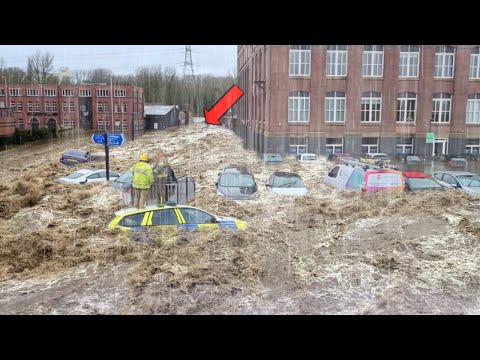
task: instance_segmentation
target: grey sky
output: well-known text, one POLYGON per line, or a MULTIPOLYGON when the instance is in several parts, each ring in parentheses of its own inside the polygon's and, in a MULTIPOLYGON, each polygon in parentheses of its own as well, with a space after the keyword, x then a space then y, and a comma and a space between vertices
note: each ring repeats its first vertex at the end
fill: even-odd
MULTIPOLYGON (((18 67, 26 69, 27 61, 27 56, 32 55, 37 50, 48 51, 54 54, 54 66, 55 72, 61 67, 67 67, 71 70, 89 70, 97 68, 109 68, 117 75, 124 74, 133 74, 138 67, 154 65, 175 66, 178 74, 183 74, 183 66, 185 58, 185 45, 0 45, 0 58, 4 60, 7 67, 18 67)), ((219 75, 236 74, 236 45, 192 45, 192 57, 195 74, 208 74, 219 75)))

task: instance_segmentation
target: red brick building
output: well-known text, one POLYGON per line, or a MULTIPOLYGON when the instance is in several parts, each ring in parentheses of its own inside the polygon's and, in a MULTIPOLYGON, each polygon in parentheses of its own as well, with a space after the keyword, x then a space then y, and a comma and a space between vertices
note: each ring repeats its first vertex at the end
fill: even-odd
POLYGON ((100 84, 70 85, 58 85, 2 84, 0 88, 0 109, 10 109, 11 113, 8 118, 0 119, 0 136, 13 136, 14 127, 19 129, 52 128, 72 128, 98 131, 123 132, 130 138, 133 128, 137 131, 143 129, 144 109, 144 98, 143 89, 137 87, 100 84), (3 122, 9 122, 8 131, 1 132, 3 122))
POLYGON ((276 152, 296 154, 302 152, 324 154, 346 152, 357 154, 368 152, 384 152, 390 154, 407 152, 430 156, 434 153, 480 152, 480 46, 460 45, 456 46, 344 45, 240 45, 237 49, 239 86, 246 92, 237 104, 238 119, 234 130, 244 139, 244 145, 260 152, 276 152), (426 143, 426 133, 434 133, 434 144, 426 143))

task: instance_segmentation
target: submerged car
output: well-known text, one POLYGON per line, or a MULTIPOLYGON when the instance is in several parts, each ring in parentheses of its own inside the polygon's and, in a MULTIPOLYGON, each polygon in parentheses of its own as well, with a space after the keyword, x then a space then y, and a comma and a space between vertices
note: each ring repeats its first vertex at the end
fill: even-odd
POLYGON ((360 159, 361 162, 363 162, 377 165, 386 164, 390 164, 391 160, 387 154, 383 153, 365 153, 360 159))
POLYGON ((436 171, 431 175, 438 180, 448 184, 454 188, 461 189, 467 193, 476 194, 480 194, 480 176, 476 174, 464 171, 436 171))
POLYGON ((79 149, 69 149, 63 153, 60 159, 60 163, 71 166, 92 161, 94 160, 94 156, 88 151, 79 149))
POLYGON ((284 161, 282 156, 280 155, 282 154, 272 153, 264 153, 262 156, 262 161, 266 164, 282 163, 284 161))
POLYGON ((301 154, 297 155, 296 159, 301 162, 310 162, 314 161, 316 162, 318 161, 318 157, 316 154, 312 153, 303 153, 305 154, 301 154))
POLYGON ((248 227, 246 222, 233 218, 214 215, 198 208, 184 205, 176 205, 170 202, 169 205, 148 207, 144 209, 128 208, 117 211, 113 217, 106 223, 107 227, 112 229, 117 228, 125 231, 153 227, 167 229, 199 230, 204 229, 221 229, 225 228, 230 229, 244 230, 248 227))
POLYGON ((222 197, 230 199, 250 199, 258 197, 258 187, 251 171, 245 166, 230 165, 225 167, 223 171, 219 176, 217 182, 215 183, 217 190, 217 194, 222 197))
POLYGON ((351 154, 345 153, 340 153, 336 154, 330 154, 327 158, 328 161, 331 161, 337 164, 343 163, 346 160, 354 160, 354 159, 351 154))
POLYGON ((269 178, 266 183, 267 190, 273 193, 281 195, 291 195, 295 196, 302 195, 306 194, 307 190, 302 179, 298 174, 290 172, 274 172, 269 178))
MULTIPOLYGON (((95 183, 98 182, 106 181, 106 177, 107 173, 105 169, 86 168, 84 169, 80 169, 65 177, 59 178, 58 181, 62 183, 77 184, 95 183)), ((114 181, 120 176, 117 172, 109 171, 109 181, 114 181)))
POLYGON ((404 171, 403 174, 405 182, 405 190, 408 191, 436 190, 445 190, 449 188, 441 184, 438 180, 427 174, 420 172, 414 172, 404 171))

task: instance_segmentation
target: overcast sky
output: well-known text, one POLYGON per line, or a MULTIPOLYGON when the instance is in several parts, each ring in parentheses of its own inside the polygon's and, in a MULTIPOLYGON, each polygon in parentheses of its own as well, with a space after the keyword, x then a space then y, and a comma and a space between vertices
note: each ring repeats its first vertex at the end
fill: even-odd
MULTIPOLYGON (((133 74, 138 67, 154 65, 175 66, 178 74, 183 74, 183 68, 185 57, 185 45, 0 45, 0 59, 3 59, 7 67, 19 67, 25 70, 27 66, 27 56, 32 55, 37 50, 48 51, 54 54, 54 71, 61 67, 67 67, 71 70, 89 70, 97 68, 109 68, 117 75, 124 74, 133 74)), ((236 74, 236 45, 192 45, 192 57, 195 74, 208 74, 219 75, 236 74)))

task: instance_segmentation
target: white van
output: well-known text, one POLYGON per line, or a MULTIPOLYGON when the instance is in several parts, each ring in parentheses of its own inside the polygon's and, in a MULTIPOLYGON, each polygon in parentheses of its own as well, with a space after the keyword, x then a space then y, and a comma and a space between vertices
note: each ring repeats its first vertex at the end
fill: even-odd
POLYGON ((404 191, 405 185, 402 172, 389 169, 372 169, 367 166, 355 166, 340 164, 334 167, 327 175, 324 180, 326 184, 328 184, 344 190, 352 190, 358 192, 396 191, 404 191))
POLYGON ((296 159, 299 161, 303 162, 318 161, 318 157, 316 154, 312 153, 305 153, 303 154, 299 154, 296 159))

